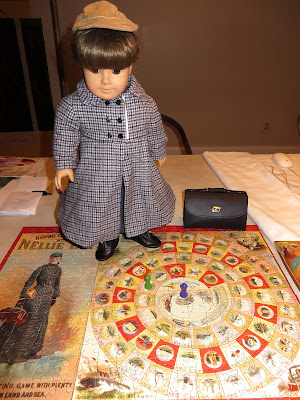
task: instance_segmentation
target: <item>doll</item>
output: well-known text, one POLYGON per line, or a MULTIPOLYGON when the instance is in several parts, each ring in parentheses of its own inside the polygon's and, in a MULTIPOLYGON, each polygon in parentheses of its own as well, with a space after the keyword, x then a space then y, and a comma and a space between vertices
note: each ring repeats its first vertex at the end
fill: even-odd
POLYGON ((166 147, 167 139, 164 131, 160 114, 153 99, 149 97, 131 73, 133 64, 137 61, 139 50, 137 35, 138 26, 132 22, 112 4, 106 1, 99 1, 85 7, 83 13, 78 16, 73 26, 72 51, 75 61, 80 64, 83 70, 84 79, 78 83, 76 91, 62 99, 57 108, 54 131, 55 186, 60 191, 62 177, 69 177, 69 184, 61 197, 58 209, 58 217, 63 235, 70 241, 83 248, 87 248, 97 244, 96 259, 100 261, 110 258, 118 244, 120 233, 146 247, 155 248, 160 246, 160 240, 148 230, 169 223, 173 217, 175 205, 175 197, 170 187, 164 180, 155 163, 156 159, 162 165, 166 158, 166 147))

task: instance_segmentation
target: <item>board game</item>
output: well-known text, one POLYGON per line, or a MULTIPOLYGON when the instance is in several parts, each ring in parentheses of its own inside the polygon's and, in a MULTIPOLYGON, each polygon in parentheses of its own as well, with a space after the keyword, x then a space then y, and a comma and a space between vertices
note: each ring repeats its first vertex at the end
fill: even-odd
POLYGON ((0 156, 0 176, 13 177, 11 176, 19 177, 24 175, 31 176, 36 176, 41 169, 45 164, 45 158, 30 158, 16 157, 0 156))
POLYGON ((294 281, 300 291, 300 241, 275 241, 275 245, 286 267, 288 272, 294 281))
POLYGON ((257 398, 299 396, 298 385, 300 376, 299 337, 300 329, 299 320, 300 314, 299 303, 259 232, 255 229, 245 232, 189 231, 167 228, 156 233, 162 241, 161 249, 152 251, 136 245, 126 256, 119 254, 97 275, 90 313, 90 329, 86 333, 87 346, 83 347, 73 399, 94 398, 126 399, 131 397, 152 399, 257 398), (151 288, 146 288, 148 280, 146 275, 150 275, 151 288), (181 297, 184 283, 187 297, 181 297), (86 391, 90 390, 90 397, 86 397, 86 391))
POLYGON ((16 276, 21 289, 27 273, 31 273, 54 252, 63 254, 60 262, 62 273, 59 296, 49 312, 49 320, 42 351, 39 358, 9 364, 0 358, 0 398, 39 398, 64 400, 97 399, 151 399, 158 400, 191 399, 300 398, 300 313, 298 293, 294 293, 256 226, 247 227, 246 232, 189 229, 167 226, 154 231, 163 243, 159 249, 147 249, 130 240, 122 239, 114 257, 95 266, 94 249, 81 250, 63 240, 55 228, 44 228, 43 233, 22 233, 2 263, 1 282, 5 282, 0 294, 0 309, 8 304, 9 287, 12 291, 10 304, 18 300, 16 276), (14 274, 15 267, 24 266, 14 274))

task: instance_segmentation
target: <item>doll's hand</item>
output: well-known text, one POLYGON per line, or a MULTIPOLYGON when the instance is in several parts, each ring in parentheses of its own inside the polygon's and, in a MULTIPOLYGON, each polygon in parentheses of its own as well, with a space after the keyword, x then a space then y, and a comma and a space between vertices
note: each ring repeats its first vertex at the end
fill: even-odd
POLYGON ((56 189, 61 190, 61 180, 66 176, 68 176, 70 181, 73 182, 74 180, 74 176, 73 169, 63 169, 61 170, 57 170, 55 176, 54 181, 56 188, 56 189))
POLYGON ((163 167, 162 166, 165 162, 167 157, 165 156, 163 159, 159 160, 158 159, 159 167, 163 167))

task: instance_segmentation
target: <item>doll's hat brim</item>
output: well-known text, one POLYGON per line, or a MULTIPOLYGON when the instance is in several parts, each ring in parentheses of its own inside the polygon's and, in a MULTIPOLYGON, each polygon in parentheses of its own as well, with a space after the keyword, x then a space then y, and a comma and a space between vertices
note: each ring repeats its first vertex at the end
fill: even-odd
POLYGON ((93 28, 102 28, 115 30, 132 32, 137 31, 138 25, 129 20, 123 13, 119 12, 117 7, 107 1, 103 0, 90 4, 84 8, 83 12, 77 17, 74 24, 72 28, 73 31, 82 30, 93 28))

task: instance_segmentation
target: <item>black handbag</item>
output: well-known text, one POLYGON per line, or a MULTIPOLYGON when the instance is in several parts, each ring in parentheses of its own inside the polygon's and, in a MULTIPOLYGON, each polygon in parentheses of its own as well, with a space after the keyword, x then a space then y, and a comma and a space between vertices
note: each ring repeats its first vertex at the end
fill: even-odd
POLYGON ((208 228, 219 229, 242 230, 246 229, 248 198, 247 193, 243 191, 235 191, 222 188, 209 188, 205 189, 185 189, 184 208, 184 215, 183 219, 184 223, 184 228, 208 228))

